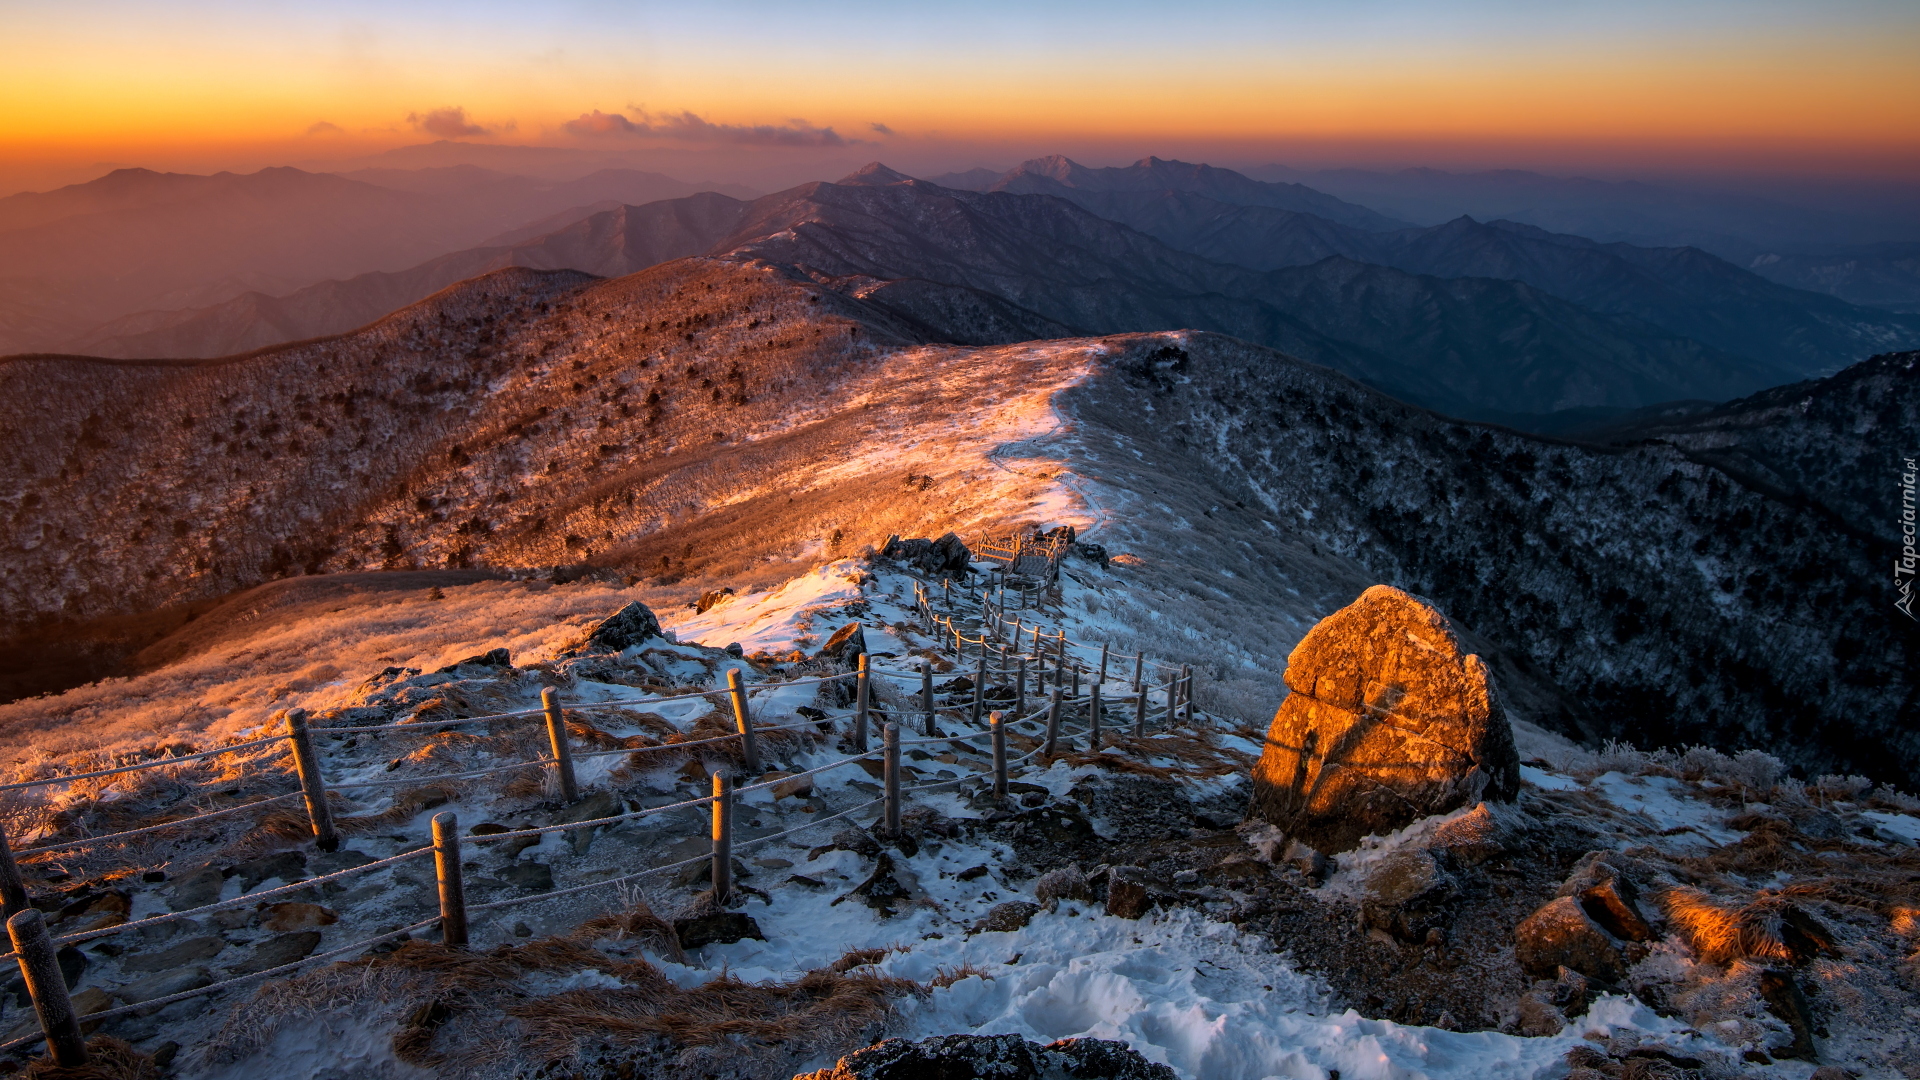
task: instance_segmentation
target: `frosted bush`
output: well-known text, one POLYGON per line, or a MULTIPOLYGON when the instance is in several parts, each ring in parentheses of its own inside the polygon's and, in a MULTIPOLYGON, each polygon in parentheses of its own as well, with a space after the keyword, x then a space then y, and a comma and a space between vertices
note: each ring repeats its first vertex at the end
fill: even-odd
POLYGON ((1756 749, 1748 749, 1736 754, 1725 776, 1731 783, 1759 796, 1767 796, 1785 772, 1783 763, 1771 755, 1756 749))
POLYGON ((1873 782, 1867 777, 1855 775, 1845 775, 1827 774, 1817 777, 1813 785, 1820 798, 1825 801, 1855 802, 1873 787, 1873 782))
POLYGON ((1700 745, 1686 747, 1674 760, 1673 766, 1680 777, 1690 780, 1699 780, 1726 775, 1732 764, 1732 759, 1714 748, 1700 745))

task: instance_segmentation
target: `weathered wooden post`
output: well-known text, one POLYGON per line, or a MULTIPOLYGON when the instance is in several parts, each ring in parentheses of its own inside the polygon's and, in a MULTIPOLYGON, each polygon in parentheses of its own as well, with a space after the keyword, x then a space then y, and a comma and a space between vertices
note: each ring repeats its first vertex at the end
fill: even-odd
POLYGON ((31 906, 22 877, 4 833, 0 830, 0 911, 6 919, 31 906))
POLYGON ((943 605, 949 613, 953 611, 953 606, 951 594, 951 583, 949 578, 943 578, 942 586, 943 592, 943 605))
POLYGON ((287 730, 317 848, 330 852, 336 850, 339 842, 327 800, 324 783, 306 724, 306 712, 300 709, 289 709, 286 715, 287 730))
POLYGON ((856 753, 865 753, 868 748, 868 738, 870 698, 869 656, 864 652, 859 655, 857 662, 854 729, 853 739, 856 753))
POLYGON ((1095 681, 1090 684, 1090 701, 1089 708, 1090 730, 1090 745, 1097 749, 1102 743, 1102 683, 1095 681))
POLYGON ((1051 691, 1046 721, 1046 733, 1043 754, 1049 758, 1055 754, 1059 733, 1062 693, 1057 687, 1051 691))
POLYGON ((986 690, 987 666, 984 651, 979 658, 976 673, 970 719, 972 725, 977 728, 981 721, 984 707, 984 695, 986 690))
POLYGON ((432 817, 432 835, 440 908, 442 943, 452 947, 465 947, 469 941, 461 858, 461 849, 456 813, 444 812, 432 817))
POLYGON ((1064 626, 1057 631, 1056 656, 1056 662, 1057 682, 1064 685, 1068 663, 1066 639, 1064 626))
POLYGON ((1027 688, 1027 659, 1025 655, 1020 655, 1017 659, 1016 686, 1016 716, 1022 717, 1026 716, 1027 688))
POLYGON ((1077 662, 1072 665, 1072 696, 1077 699, 1080 695, 1081 669, 1077 662))
POLYGON ((1142 693, 1144 687, 1143 676, 1144 652, 1136 655, 1132 685, 1133 691, 1137 694, 1142 693))
POLYGON ((1108 672, 1110 643, 1103 643, 1101 649, 1098 681, 1103 683, 1107 680, 1108 672))
POLYGON ((743 762, 746 774, 750 776, 759 776, 761 772, 760 761, 757 749, 757 737, 752 724, 746 692, 739 668, 729 668, 727 680, 738 732, 741 738, 743 762))
POLYGON ((883 730, 884 746, 884 823, 888 834, 897 836, 900 830, 901 798, 900 732, 897 723, 887 723, 883 730))
POLYGON ((931 660, 923 658, 921 669, 922 680, 921 689, 921 699, 925 720, 925 735, 931 737, 937 734, 935 723, 934 693, 931 660))
POLYGON ((711 877, 714 899, 717 904, 724 904, 729 900, 731 889, 731 820, 732 778, 715 771, 712 775, 711 830, 711 877))
POLYGON ((568 805, 578 801, 578 791, 564 716, 553 687, 546 687, 540 692, 562 801, 568 805))
POLYGON ((1002 712, 994 710, 989 719, 991 734, 993 769, 993 794, 996 801, 1004 802, 1008 793, 1008 776, 1006 736, 1002 712))
POLYGON ((1169 678, 1165 688, 1166 700, 1164 719, 1164 725, 1166 729, 1171 730, 1176 726, 1176 715, 1178 696, 1178 676, 1169 678))
POLYGON ((1182 665, 1181 673, 1182 693, 1182 716, 1185 723, 1190 727, 1193 721, 1194 700, 1193 689, 1193 673, 1190 665, 1182 665))
POLYGON ((1148 707, 1148 693, 1136 682, 1135 691, 1135 715, 1133 727, 1134 738, 1144 738, 1146 731, 1146 726, 1148 707))
POLYGON ((47 931, 42 912, 30 907, 8 918, 7 924, 22 976, 55 1063, 66 1068, 87 1065, 89 1056, 58 960, 57 951, 47 931))

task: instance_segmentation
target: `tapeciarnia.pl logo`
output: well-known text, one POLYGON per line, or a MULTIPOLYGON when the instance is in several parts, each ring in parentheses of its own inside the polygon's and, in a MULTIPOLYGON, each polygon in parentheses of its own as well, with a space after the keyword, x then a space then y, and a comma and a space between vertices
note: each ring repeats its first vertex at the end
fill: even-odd
POLYGON ((1920 556, 1916 552, 1916 480, 1920 475, 1920 469, 1914 458, 1906 458, 1901 476, 1902 507, 1900 521, 1902 540, 1901 556, 1895 562, 1894 584, 1897 592, 1896 607, 1911 619, 1920 620, 1913 611, 1916 566, 1920 556))

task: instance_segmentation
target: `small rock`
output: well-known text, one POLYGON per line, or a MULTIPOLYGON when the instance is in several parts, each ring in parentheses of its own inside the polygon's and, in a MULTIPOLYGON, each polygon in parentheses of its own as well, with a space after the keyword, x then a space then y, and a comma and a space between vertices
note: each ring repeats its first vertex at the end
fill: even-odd
POLYGON ((1137 919, 1145 915, 1152 905, 1152 899, 1144 879, 1144 872, 1137 867, 1115 866, 1108 871, 1106 913, 1119 918, 1137 919))
POLYGON ((778 779, 771 789, 776 800, 792 797, 803 798, 811 796, 814 792, 814 781, 812 776, 803 776, 793 777, 786 773, 770 773, 761 780, 778 779))
POLYGON ((182 911, 207 905, 218 901, 224 884, 224 876, 217 868, 207 867, 175 880, 168 891, 168 905, 171 911, 182 911))
POLYGON ((1461 893, 1458 882, 1443 863, 1444 855, 1413 847, 1396 852, 1382 859, 1373 867, 1366 880, 1367 893, 1362 900, 1362 917, 1368 926, 1386 932, 1403 942, 1414 943, 1425 941, 1430 932, 1443 928, 1447 906, 1461 893))
POLYGON ((856 621, 846 624, 834 633, 815 655, 817 658, 832 659, 851 666, 862 655, 868 652, 862 624, 856 621))
POLYGON ((165 882, 168 877, 167 873, 162 870, 150 870, 142 873, 142 880, 146 883, 152 884, 165 882))
POLYGON ((229 969, 232 975, 254 974, 297 961, 309 956, 318 945, 322 936, 320 932, 310 930, 277 936, 254 948, 250 957, 229 969))
POLYGON ((1794 1040, 1788 1048, 1774 1051, 1775 1056, 1812 1061, 1815 1057, 1811 1012, 1807 1001, 1793 971, 1772 968, 1761 970, 1759 978, 1760 993, 1772 1013, 1790 1028, 1794 1040))
POLYGON ((1287 837, 1279 828, 1265 821, 1248 820, 1235 829, 1260 861, 1275 865, 1281 862, 1287 849, 1287 837))
POLYGON ((1283 864, 1297 871, 1317 882, 1325 880, 1332 871, 1333 865, 1329 859, 1317 850, 1297 840, 1291 840, 1288 845, 1283 857, 1283 864))
MULTIPOLYGON (((89 1014, 101 1012, 114 1007, 112 996, 106 991, 97 987, 87 987, 71 994, 70 999, 74 1012, 83 1018, 89 1014)), ((83 1022, 80 1027, 83 1033, 90 1034, 99 1028, 104 1021, 83 1022)))
POLYGON ((880 914, 889 917, 897 913, 896 908, 910 899, 907 890, 895 877, 895 865, 890 855, 883 852, 877 856, 875 869, 871 876, 853 889, 832 901, 831 906, 837 905, 846 899, 855 897, 880 914))
POLYGON ((505 885, 529 893, 551 891, 554 887, 552 869, 546 864, 532 861, 524 862, 517 861, 498 872, 497 878, 505 885))
POLYGON ((218 936, 201 936, 186 939, 158 952, 130 954, 122 959, 122 970, 134 973, 165 971, 214 957, 226 947, 226 942, 218 936))
POLYGON ((958 872, 955 876, 959 881, 972 881, 985 876, 989 873, 989 868, 983 864, 970 867, 958 872))
POLYGON ((1028 1042, 1013 1034, 995 1035, 944 1035, 913 1042, 893 1037, 843 1057, 832 1067, 797 1076, 793 1080, 914 1080, 938 1078, 949 1080, 1053 1080, 1067 1077, 1107 1080, 1176 1080, 1177 1074, 1168 1066, 1150 1062, 1124 1043, 1086 1038, 1065 1039, 1045 1046, 1028 1042))
POLYGON ((809 876, 796 874, 790 876, 786 879, 788 883, 800 885, 809 888, 822 889, 826 887, 824 882, 809 876))
POLYGON ((530 938, 533 932, 530 926, 523 921, 514 923, 511 932, 516 938, 530 938))
POLYGON ((307 855, 294 849, 236 865, 233 869, 233 874, 241 879, 241 892, 248 892, 266 881, 276 879, 289 884, 306 879, 307 855))
POLYGON ((1574 897, 1557 897, 1537 910, 1515 928, 1515 956, 1524 970, 1538 978, 1554 978, 1562 965, 1590 977, 1616 984, 1624 978, 1626 966, 1622 943, 1592 919, 1574 897))
POLYGON ((754 865, 767 869, 789 869, 794 865, 791 860, 773 857, 753 859, 754 865))
POLYGON ((510 827, 503 824, 491 822, 483 822, 470 827, 469 835, 478 836, 496 835, 513 831, 510 827))
POLYGON ((1024 901, 1009 901, 994 905, 975 928, 985 932, 1013 932, 1025 927, 1040 909, 1040 905, 1024 901))
POLYGON ((765 940, 755 920, 742 913, 721 911, 673 921, 674 930, 681 947, 687 951, 712 943, 734 943, 744 939, 765 940))
POLYGON ((468 657, 439 670, 436 674, 452 674, 464 667, 509 668, 513 667, 509 650, 505 648, 497 648, 487 652, 468 657))
POLYGON ((705 591, 693 605, 697 613, 704 613, 719 605, 734 595, 734 590, 728 586, 722 589, 705 591))
POLYGON ((1506 841, 1507 830, 1488 803, 1482 801, 1466 814, 1435 827, 1431 840, 1431 847, 1446 850, 1455 863, 1464 867, 1478 866, 1502 854, 1507 850, 1506 841))
MULTIPOLYGON (((196 989, 209 985, 214 980, 206 967, 189 966, 161 972, 116 988, 113 992, 120 1001, 131 1005, 196 989)), ((156 1010, 141 1010, 137 1015, 149 1015, 156 1010)))
POLYGON ((1520 998, 1516 1006, 1516 1034, 1527 1037, 1551 1037, 1559 1034, 1565 1026, 1566 1019, 1556 1007, 1535 993, 1528 993, 1520 998))
MULTIPOLYGON (((687 865, 674 878, 675 884, 683 888, 701 888, 710 884, 712 877, 712 861, 710 857, 687 865)), ((745 865, 736 858, 731 864, 735 880, 749 877, 750 873, 745 865)))
POLYGON ((265 909, 265 917, 261 924, 264 929, 277 932, 286 932, 313 929, 338 922, 338 915, 330 909, 317 904, 294 902, 283 902, 269 905, 265 909))
POLYGON ((343 847, 332 852, 317 853, 309 857, 307 867, 316 876, 328 874, 365 865, 378 860, 361 851, 343 847))
POLYGON ((1651 941, 1656 935, 1637 905, 1638 894, 1633 882, 1605 858, 1605 852, 1590 852, 1557 891, 1557 896, 1574 896, 1588 916, 1614 936, 1624 941, 1642 942, 1651 941))

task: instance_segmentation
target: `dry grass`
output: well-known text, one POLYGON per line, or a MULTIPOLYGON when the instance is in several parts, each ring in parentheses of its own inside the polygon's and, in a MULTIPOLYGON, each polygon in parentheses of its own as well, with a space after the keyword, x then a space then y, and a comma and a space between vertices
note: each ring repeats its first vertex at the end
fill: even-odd
POLYGON ((30 1063, 22 1075, 30 1080, 160 1080, 164 1072, 150 1057, 135 1050, 124 1041, 107 1036, 95 1036, 88 1040, 89 1064, 77 1067, 64 1067, 54 1064, 50 1058, 43 1057, 30 1063))
POLYGON ((1665 892, 1660 900, 1675 928, 1702 959, 1722 965, 1742 961, 1775 962, 1797 964, 1834 949, 1832 934, 1781 893, 1765 892, 1743 905, 1720 904, 1699 889, 1679 885, 1665 892))
POLYGON ((338 964, 263 987, 208 1050, 208 1060, 234 1061, 268 1044, 279 1027, 299 1016, 322 1010, 347 1010, 366 1018, 372 1005, 400 1023, 394 1037, 395 1054, 409 1063, 440 1068, 450 1075, 521 1070, 601 1052, 651 1059, 666 1069, 649 1075, 698 1075, 711 1054, 722 1053, 734 1069, 744 1061, 765 1061, 768 1075, 787 1075, 801 1058, 864 1046, 881 1032, 896 998, 926 991, 921 985, 870 970, 888 949, 856 950, 829 966, 781 983, 752 984, 724 975, 688 990, 677 986, 643 957, 622 958, 630 942, 679 958, 672 928, 641 902, 626 908, 586 922, 567 935, 477 953, 414 940, 391 953, 338 964), (530 974, 562 975, 594 970, 622 984, 529 997, 530 974))

